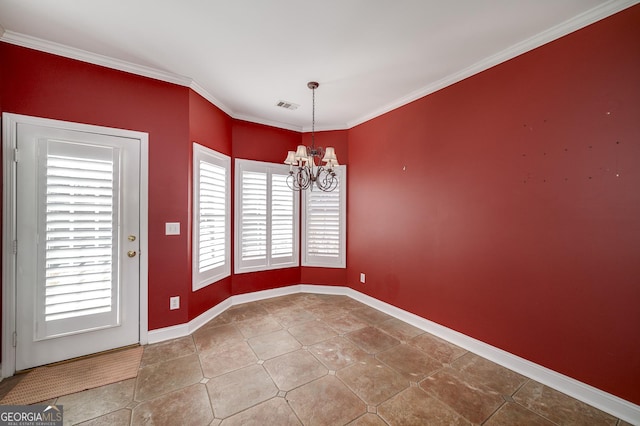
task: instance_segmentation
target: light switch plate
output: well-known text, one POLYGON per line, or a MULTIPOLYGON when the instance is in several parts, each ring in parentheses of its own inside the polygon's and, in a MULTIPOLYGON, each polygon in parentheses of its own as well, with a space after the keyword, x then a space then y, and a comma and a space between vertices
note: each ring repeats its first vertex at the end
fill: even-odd
POLYGON ((176 223, 165 223, 165 235, 180 235, 180 223, 178 222, 176 223))
POLYGON ((360 273, 360 282, 364 284, 366 280, 366 278, 365 273, 360 273))
POLYGON ((180 309, 180 297, 178 296, 173 296, 175 297, 170 297, 170 310, 180 309))

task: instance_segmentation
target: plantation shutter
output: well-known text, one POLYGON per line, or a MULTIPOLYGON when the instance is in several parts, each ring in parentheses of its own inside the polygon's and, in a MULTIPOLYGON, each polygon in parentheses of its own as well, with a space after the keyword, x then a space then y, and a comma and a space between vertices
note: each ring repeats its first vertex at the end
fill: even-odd
POLYGON ((230 167, 230 158, 200 145, 194 143, 194 184, 193 241, 193 276, 192 289, 196 290, 230 275, 230 187, 229 183, 230 167))
POLYGON ((288 167, 283 165, 237 159, 236 164, 236 241, 236 260, 235 269, 236 273, 273 269, 294 266, 298 266, 299 206, 299 194, 291 190, 287 185, 288 167))
POLYGON ((338 187, 330 192, 324 192, 316 188, 311 191, 305 191, 303 197, 303 266, 340 267, 346 267, 345 243, 346 239, 345 219, 346 209, 346 173, 345 166, 339 166, 336 171, 339 181, 338 187))
POLYGON ((272 174, 271 199, 271 256, 274 262, 276 258, 292 258, 294 251, 294 219, 293 215, 294 211, 294 193, 286 184, 286 175, 272 174))
POLYGON ((241 186, 242 188, 242 209, 240 229, 241 235, 241 260, 246 263, 251 263, 254 265, 266 265, 267 253, 267 174, 247 171, 242 174, 241 186))
POLYGON ((69 319, 84 316, 83 323, 113 325, 119 323, 114 301, 118 294, 117 247, 118 214, 118 200, 116 196, 119 180, 119 150, 115 148, 52 140, 40 140, 39 169, 46 179, 39 191, 41 228, 46 231, 39 235, 39 254, 44 268, 39 271, 44 283, 37 298, 39 321, 49 324, 36 331, 37 338, 45 338, 45 333, 56 334, 71 332, 75 324, 69 319))
POLYGON ((225 168, 218 166, 200 160, 199 214, 199 244, 198 269, 200 273, 223 265, 225 261, 225 250, 227 243, 225 239, 226 179, 225 168))

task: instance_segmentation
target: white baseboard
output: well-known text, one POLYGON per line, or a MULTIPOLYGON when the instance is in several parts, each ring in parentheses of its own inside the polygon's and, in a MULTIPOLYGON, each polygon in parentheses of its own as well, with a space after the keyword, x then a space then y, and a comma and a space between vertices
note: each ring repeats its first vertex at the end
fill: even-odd
POLYGON ((210 309, 188 323, 150 331, 148 335, 150 344, 188 335, 232 306, 279 296, 297 293, 308 293, 346 295, 369 306, 461 347, 480 356, 597 408, 631 424, 640 425, 640 406, 537 364, 443 326, 347 287, 301 284, 286 287, 233 296, 210 309))

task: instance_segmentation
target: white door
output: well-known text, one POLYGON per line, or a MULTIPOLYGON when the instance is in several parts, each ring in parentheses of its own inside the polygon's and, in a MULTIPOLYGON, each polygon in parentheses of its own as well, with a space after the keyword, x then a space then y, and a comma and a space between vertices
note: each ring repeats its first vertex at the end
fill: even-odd
POLYGON ((16 371, 139 342, 139 302, 140 272, 139 249, 140 209, 139 195, 140 179, 140 139, 33 124, 17 123, 16 204, 16 364, 16 371))

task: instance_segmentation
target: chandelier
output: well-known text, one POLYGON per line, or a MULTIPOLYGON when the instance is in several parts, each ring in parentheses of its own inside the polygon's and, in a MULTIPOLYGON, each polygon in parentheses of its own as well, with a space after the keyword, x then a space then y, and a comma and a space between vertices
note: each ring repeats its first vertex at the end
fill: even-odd
POLYGON ((284 163, 290 165, 290 170, 286 180, 288 186, 293 190, 305 190, 309 188, 313 189, 314 185, 321 190, 327 192, 335 190, 338 185, 338 179, 335 173, 334 168, 339 165, 337 159, 334 148, 328 146, 325 151, 322 147, 315 147, 315 90, 320 84, 316 82, 310 82, 306 85, 312 90, 312 123, 311 146, 299 145, 296 151, 289 151, 284 163), (318 158, 318 164, 315 163, 318 158))

